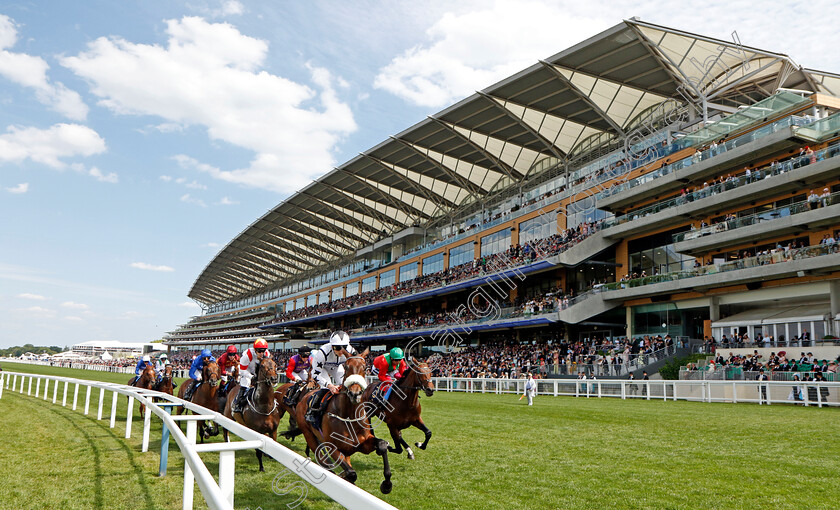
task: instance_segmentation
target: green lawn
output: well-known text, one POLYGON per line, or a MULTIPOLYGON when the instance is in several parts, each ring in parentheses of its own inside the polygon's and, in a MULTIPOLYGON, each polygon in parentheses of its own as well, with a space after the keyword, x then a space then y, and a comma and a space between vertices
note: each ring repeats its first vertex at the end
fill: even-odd
MULTIPOLYGON (((401 509, 461 509, 650 508, 836 508, 836 481, 840 473, 840 422, 837 409, 661 401, 538 397, 530 408, 513 395, 439 393, 423 400, 424 419, 434 433, 428 451, 415 450, 417 461, 392 456, 394 491, 382 498, 401 509)), ((0 508, 50 508, 179 508, 184 464, 173 442, 167 478, 157 478, 160 425, 154 424, 150 453, 140 453, 141 422, 135 419, 132 440, 123 440, 125 399, 121 399, 116 429, 110 430, 106 419, 97 423, 95 399, 89 416, 6 390, 0 403, 0 427, 6 448, 0 458, 0 480, 5 491, 0 508)), ((236 508, 284 508, 296 498, 272 493, 272 479, 285 470, 277 462, 266 463, 266 473, 260 475, 253 452, 237 453, 236 508)), ((378 496, 382 461, 377 457, 353 457, 359 475, 358 485, 378 496)), ((126 382, 127 376, 3 363, 6 369, 126 382)), ((301 509, 340 508, 319 492, 311 489, 301 509)), ((203 454, 212 473, 217 471, 218 455, 203 454)), ((410 443, 423 439, 419 430, 405 433, 410 443)), ((303 444, 299 439, 290 446, 302 454, 303 444)))

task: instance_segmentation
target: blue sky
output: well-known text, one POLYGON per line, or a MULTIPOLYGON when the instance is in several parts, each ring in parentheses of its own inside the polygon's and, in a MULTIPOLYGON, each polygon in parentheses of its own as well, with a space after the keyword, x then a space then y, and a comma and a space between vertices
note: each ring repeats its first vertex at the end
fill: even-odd
POLYGON ((105 1, 41 1, 0 3, 0 325, 0 348, 24 343, 66 345, 92 340, 148 341, 162 336, 200 311, 185 295, 196 277, 223 245, 289 194, 330 169, 452 103, 631 16, 727 40, 735 29, 744 44, 787 53, 802 66, 840 72, 836 13, 829 2, 768 3, 757 13, 753 3, 705 1, 703 12, 673 10, 674 2, 535 2, 531 1, 395 2, 105 1))

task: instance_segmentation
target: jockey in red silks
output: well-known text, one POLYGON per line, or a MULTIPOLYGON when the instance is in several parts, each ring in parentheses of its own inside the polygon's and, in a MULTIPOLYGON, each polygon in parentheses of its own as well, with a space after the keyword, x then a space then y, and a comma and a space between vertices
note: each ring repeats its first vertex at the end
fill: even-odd
POLYGON ((233 376, 236 372, 240 360, 237 347, 233 345, 227 347, 226 352, 219 357, 217 361, 221 371, 222 387, 224 392, 226 393, 233 380, 233 376))
POLYGON ((384 397, 385 401, 390 395, 392 381, 401 379, 407 367, 406 363, 404 360, 404 354, 402 349, 398 347, 394 347, 387 353, 379 356, 374 360, 373 364, 378 372, 378 379, 383 382, 380 386, 380 390, 385 392, 384 397), (387 384, 387 390, 384 389, 387 384))

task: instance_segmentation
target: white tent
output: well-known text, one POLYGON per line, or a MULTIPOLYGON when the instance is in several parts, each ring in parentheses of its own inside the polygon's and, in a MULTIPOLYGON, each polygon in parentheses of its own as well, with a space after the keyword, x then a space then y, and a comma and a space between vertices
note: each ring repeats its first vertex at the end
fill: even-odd
POLYGON ((112 354, 111 356, 106 350, 101 356, 101 359, 107 361, 112 360, 113 358, 112 354))

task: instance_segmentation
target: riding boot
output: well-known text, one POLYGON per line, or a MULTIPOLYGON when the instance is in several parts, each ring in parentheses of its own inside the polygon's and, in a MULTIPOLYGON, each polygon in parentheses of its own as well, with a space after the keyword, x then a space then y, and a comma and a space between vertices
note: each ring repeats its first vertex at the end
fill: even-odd
POLYGON ((291 387, 284 400, 285 405, 289 407, 294 407, 295 403, 295 398, 299 392, 300 384, 298 383, 291 387))
POLYGON ((232 412, 237 413, 241 413, 243 410, 245 401, 245 397, 248 389, 244 387, 240 387, 240 390, 235 399, 232 408, 232 412))
POLYGON ((315 428, 320 428, 319 419, 323 400, 328 390, 321 389, 314 397, 309 409, 307 411, 305 418, 307 422, 315 428))

